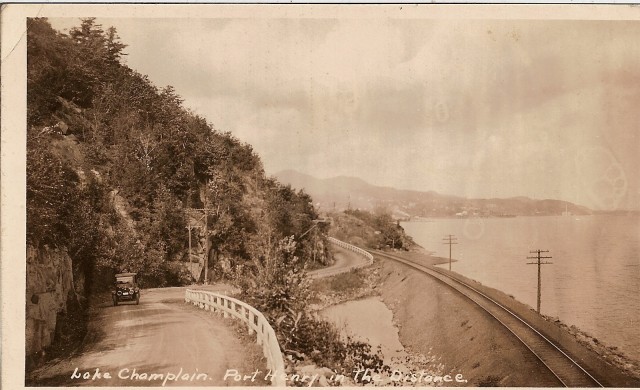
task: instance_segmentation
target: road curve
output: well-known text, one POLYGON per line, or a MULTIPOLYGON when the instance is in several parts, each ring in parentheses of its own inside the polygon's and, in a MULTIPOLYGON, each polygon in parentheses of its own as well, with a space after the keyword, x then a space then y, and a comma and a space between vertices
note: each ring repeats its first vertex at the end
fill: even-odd
POLYGON ((549 340, 515 314, 489 297, 460 280, 445 273, 434 267, 428 267, 403 258, 378 251, 372 251, 375 255, 403 263, 431 276, 439 280, 459 292, 482 308, 497 320, 520 340, 553 374, 564 387, 603 387, 596 379, 570 357, 549 340))
POLYGON ((247 373, 258 369, 265 373, 265 364, 259 347, 249 341, 240 341, 230 322, 221 318, 184 303, 184 288, 143 290, 140 305, 124 303, 116 307, 105 304, 95 310, 96 314, 91 321, 88 337, 91 339, 81 353, 65 361, 56 362, 36 371, 29 382, 35 385, 75 386, 189 386, 268 385, 268 382, 241 383, 223 379, 228 368, 247 373), (107 372, 111 378, 105 378, 107 372), (84 377, 88 371, 88 379, 84 377))
POLYGON ((332 244, 332 248, 334 253, 335 262, 333 265, 323 268, 311 271, 307 274, 313 278, 317 278, 325 276, 331 276, 343 272, 347 272, 355 266, 359 266, 366 263, 366 259, 362 256, 354 252, 338 246, 339 245, 332 244))

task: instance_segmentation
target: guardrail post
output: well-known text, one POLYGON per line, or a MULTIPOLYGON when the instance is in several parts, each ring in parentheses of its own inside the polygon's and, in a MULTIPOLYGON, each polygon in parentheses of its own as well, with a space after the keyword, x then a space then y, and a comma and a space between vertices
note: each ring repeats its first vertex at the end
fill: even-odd
POLYGON ((258 318, 258 325, 257 323, 258 328, 257 333, 256 331, 257 337, 256 341, 258 345, 263 345, 263 339, 264 329, 260 320, 260 318, 258 318))
POLYGON ((253 326, 254 322, 253 317, 254 316, 249 309, 246 309, 248 322, 248 334, 250 335, 254 333, 253 326))
POLYGON ((277 374, 271 382, 271 386, 277 386, 282 387, 286 386, 286 382, 281 376, 284 372, 284 362, 282 357, 282 353, 273 329, 262 314, 247 304, 232 298, 219 294, 211 292, 185 290, 185 301, 191 301, 194 305, 198 305, 202 308, 214 311, 222 311, 224 317, 228 317, 230 314, 245 322, 248 327, 249 335, 255 331, 257 344, 262 346, 263 353, 267 361, 267 367, 275 374, 277 374))
MULTIPOLYGON (((265 336, 265 339, 263 339, 263 345, 262 343, 263 349, 263 353, 265 356, 269 356, 270 355, 269 346, 270 346, 269 339, 269 333, 267 333, 263 336, 265 336)), ((269 369, 273 369, 272 365, 270 362, 271 359, 267 359, 267 368, 269 369)))
POLYGON ((227 313, 228 308, 227 299, 222 299, 222 303, 224 307, 223 312, 223 316, 224 318, 228 318, 228 311, 227 313))

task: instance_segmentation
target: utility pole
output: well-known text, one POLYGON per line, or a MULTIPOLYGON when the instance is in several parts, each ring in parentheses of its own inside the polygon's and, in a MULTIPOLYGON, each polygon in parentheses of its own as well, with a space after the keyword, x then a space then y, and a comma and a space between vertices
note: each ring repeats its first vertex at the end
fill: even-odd
MULTIPOLYGON (((206 285, 208 281, 208 267, 209 247, 208 224, 208 211, 211 210, 207 208, 207 198, 209 181, 207 180, 206 188, 205 192, 204 201, 204 208, 200 209, 196 209, 192 208, 186 210, 200 211, 204 211, 204 234, 205 238, 204 265, 204 279, 203 281, 206 285)), ((189 233, 189 241, 191 237, 189 233)), ((191 243, 190 245, 190 253, 191 251, 191 243)))
MULTIPOLYGON (((200 209, 194 208, 189 208, 184 210, 195 211, 200 211, 204 212, 204 216, 197 221, 202 221, 204 218, 204 235, 205 239, 204 256, 204 267, 205 271, 204 278, 204 284, 207 284, 208 276, 208 263, 209 247, 208 240, 209 242, 208 231, 208 211, 210 210, 205 207, 200 209)), ((189 261, 191 262, 192 251, 191 238, 191 229, 198 226, 193 226, 189 223, 187 228, 189 231, 189 261)), ((192 266, 190 263, 190 270, 192 266)))
POLYGON ((189 249, 188 256, 189 266, 189 270, 193 275, 192 256, 192 248, 191 235, 191 231, 192 227, 190 223, 189 223, 187 227, 189 236, 188 243, 189 241, 189 249))
POLYGON ((204 206, 204 210, 203 208, 204 214, 205 226, 204 231, 205 229, 205 245, 204 268, 204 279, 203 284, 206 285, 208 284, 208 270, 209 248, 208 223, 208 211, 207 207, 208 189, 209 181, 208 179, 205 187, 204 206))
POLYGON ((306 235, 312 230, 316 227, 321 223, 328 223, 329 221, 325 219, 315 219, 310 222, 312 222, 312 226, 307 230, 299 236, 297 238, 298 240, 305 236, 306 235))
MULTIPOLYGON (((298 235, 297 240, 299 240, 310 232, 320 224, 323 223, 330 223, 330 220, 324 219, 315 219, 310 222, 312 222, 312 226, 307 230, 299 236, 298 235)), ((313 258, 314 264, 316 260, 317 244, 317 235, 314 235, 313 258)))
POLYGON ((443 243, 449 245, 449 271, 451 271, 452 251, 452 245, 457 244, 459 243, 455 241, 458 239, 453 235, 450 234, 442 240, 446 241, 443 243))
POLYGON ((538 250, 540 249, 534 251, 530 251, 530 253, 538 254, 535 256, 528 256, 527 259, 536 259, 536 262, 529 262, 526 264, 537 264, 538 268, 537 271, 537 312, 540 313, 541 301, 541 265, 550 264, 554 264, 550 262, 541 261, 544 259, 551 259, 551 256, 542 256, 541 253, 548 253, 548 250, 538 250))

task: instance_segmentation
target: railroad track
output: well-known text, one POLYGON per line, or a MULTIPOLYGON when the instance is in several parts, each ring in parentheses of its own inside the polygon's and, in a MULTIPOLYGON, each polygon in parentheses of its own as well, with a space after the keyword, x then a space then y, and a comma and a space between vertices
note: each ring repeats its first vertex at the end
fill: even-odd
POLYGON ((429 275, 439 280, 459 292, 482 308, 499 322, 524 344, 533 354, 558 380, 564 387, 604 387, 601 383, 550 340, 509 309, 463 281, 440 270, 435 267, 427 267, 403 258, 378 251, 370 251, 375 254, 402 263, 429 275))

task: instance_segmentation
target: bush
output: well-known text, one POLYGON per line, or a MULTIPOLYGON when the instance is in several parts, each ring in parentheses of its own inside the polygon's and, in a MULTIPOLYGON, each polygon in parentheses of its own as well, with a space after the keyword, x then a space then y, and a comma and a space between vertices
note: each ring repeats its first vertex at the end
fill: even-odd
POLYGON ((360 268, 346 273, 339 274, 329 278, 322 278, 314 281, 311 287, 313 291, 330 291, 338 293, 339 292, 346 292, 360 288, 365 285, 365 277, 364 273, 360 268))
MULTIPOLYGON (((379 374, 383 373, 391 374, 391 370, 389 366, 384 365, 383 358, 380 351, 374 353, 370 344, 354 340, 349 338, 345 344, 346 354, 343 365, 343 375, 352 374, 357 370, 364 370, 368 369, 379 374)), ((358 382, 368 384, 371 380, 363 380, 361 376, 357 379, 358 382)))
POLYGON ((193 278, 191 274, 188 269, 184 265, 184 263, 176 261, 171 261, 163 263, 163 267, 165 275, 165 285, 172 286, 182 286, 191 284, 193 282, 193 278))
POLYGON ((303 311, 310 296, 309 283, 305 270, 294 254, 296 247, 296 243, 292 236, 283 239, 278 243, 271 258, 266 258, 261 261, 255 259, 253 266, 244 279, 240 280, 243 298, 263 313, 269 313, 275 319, 293 312, 303 311))
MULTIPOLYGON (((382 358, 379 354, 373 352, 369 344, 348 339, 343 341, 337 328, 329 322, 311 314, 306 306, 311 296, 310 281, 294 254, 296 243, 291 236, 280 241, 275 249, 275 257, 263 263, 256 260, 253 271, 240 280, 242 292, 241 298, 263 313, 274 328, 283 352, 295 361, 309 360, 319 366, 328 367, 345 375, 351 375, 354 369, 368 368, 377 372, 383 369, 382 358)), ((354 273, 342 278, 349 280, 359 275, 354 273)))

